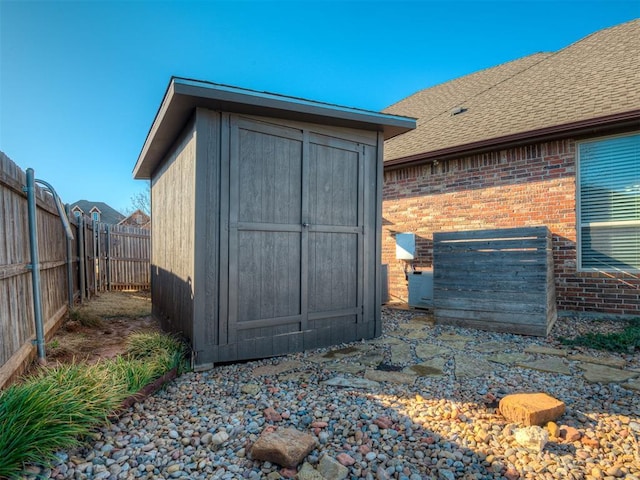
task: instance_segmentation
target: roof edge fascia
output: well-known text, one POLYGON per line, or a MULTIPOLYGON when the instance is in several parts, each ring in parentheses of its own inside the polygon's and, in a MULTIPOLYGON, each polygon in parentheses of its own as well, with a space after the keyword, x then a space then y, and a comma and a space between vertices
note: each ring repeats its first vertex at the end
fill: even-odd
POLYGON ((598 134, 615 128, 634 127, 640 128, 640 109, 628 111, 547 127, 506 135, 441 149, 388 160, 384 161, 384 170, 391 170, 424 164, 436 160, 446 160, 457 157, 481 153, 499 148, 504 148, 546 140, 553 140, 570 134, 581 135, 588 133, 598 134))

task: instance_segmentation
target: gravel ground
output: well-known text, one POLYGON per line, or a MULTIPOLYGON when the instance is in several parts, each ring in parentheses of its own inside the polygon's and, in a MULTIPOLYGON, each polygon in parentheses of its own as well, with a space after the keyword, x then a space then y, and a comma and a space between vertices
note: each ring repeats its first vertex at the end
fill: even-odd
MULTIPOLYGON (((444 326, 424 326, 431 333, 427 339, 417 339, 408 335, 412 330, 401 327, 417 314, 407 311, 383 309, 384 338, 373 343, 383 352, 385 363, 392 363, 392 345, 409 343, 415 356, 415 345, 427 343, 450 350, 442 356, 442 375, 420 376, 411 384, 383 382, 377 387, 361 389, 334 387, 320 383, 345 373, 356 357, 336 355, 332 362, 318 361, 325 349, 271 359, 217 367, 207 372, 185 374, 126 412, 117 421, 96 432, 91 443, 75 451, 59 452, 60 463, 54 468, 35 472, 46 478, 75 479, 183 478, 206 479, 276 479, 296 474, 271 463, 251 460, 250 446, 268 425, 297 428, 317 436, 318 446, 306 459, 305 473, 297 478, 320 478, 317 469, 324 454, 348 466, 347 479, 557 479, 640 478, 640 400, 638 393, 616 384, 587 383, 579 374, 563 375, 498 364, 481 376, 456 378, 455 363, 458 354, 483 364, 485 356, 473 348, 500 341, 520 351, 531 345, 558 347, 557 337, 595 330, 609 331, 620 327, 614 322, 599 322, 595 328, 593 320, 560 319, 548 339, 484 332, 444 326), (496 400, 510 393, 543 391, 565 402, 567 408, 557 425, 575 428, 581 438, 573 441, 552 438, 541 451, 525 449, 516 440, 515 432, 520 426, 507 422, 496 410, 496 400), (472 341, 457 346, 437 339, 442 334, 474 337, 472 341), (271 407, 277 415, 264 412, 271 407)), ((615 355, 627 361, 627 369, 640 369, 639 355, 615 355)), ((582 348, 579 353, 605 355, 582 348)))

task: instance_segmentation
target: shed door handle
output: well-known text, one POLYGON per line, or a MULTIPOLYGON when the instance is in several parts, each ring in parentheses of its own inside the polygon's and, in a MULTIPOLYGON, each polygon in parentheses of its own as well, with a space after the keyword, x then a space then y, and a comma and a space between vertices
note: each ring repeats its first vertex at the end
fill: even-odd
POLYGON ((302 226, 306 228, 309 227, 309 223, 305 222, 301 224, 303 225, 302 226))

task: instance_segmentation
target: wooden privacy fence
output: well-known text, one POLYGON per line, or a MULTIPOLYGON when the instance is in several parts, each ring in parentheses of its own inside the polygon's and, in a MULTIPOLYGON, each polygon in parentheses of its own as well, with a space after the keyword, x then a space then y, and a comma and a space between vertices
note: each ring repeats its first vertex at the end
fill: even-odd
MULTIPOLYGON (((73 239, 68 241, 51 195, 37 186, 36 191, 37 208, 36 213, 40 266, 40 287, 45 339, 49 339, 62 321, 70 305, 88 299, 97 292, 108 290, 143 289, 150 287, 150 231, 132 227, 97 224, 70 217, 73 239)), ((22 371, 35 356, 34 338, 35 328, 27 204, 27 198, 23 189, 26 183, 26 174, 4 154, 0 151, 0 389, 22 371)))
POLYGON ((551 232, 545 226, 536 227, 444 233, 434 233, 434 314, 438 323, 496 331, 532 335, 547 336, 557 317, 553 267, 551 232))

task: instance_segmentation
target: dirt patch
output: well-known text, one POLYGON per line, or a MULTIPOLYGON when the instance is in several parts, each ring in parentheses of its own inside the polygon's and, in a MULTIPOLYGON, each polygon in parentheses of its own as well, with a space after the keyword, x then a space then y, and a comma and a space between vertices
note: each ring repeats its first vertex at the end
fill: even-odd
POLYGON ((159 325, 151 315, 151 299, 148 292, 106 292, 71 310, 65 322, 55 335, 46 345, 47 362, 52 364, 79 361, 93 363, 102 359, 113 358, 125 351, 127 337, 134 332, 159 331, 159 325))

